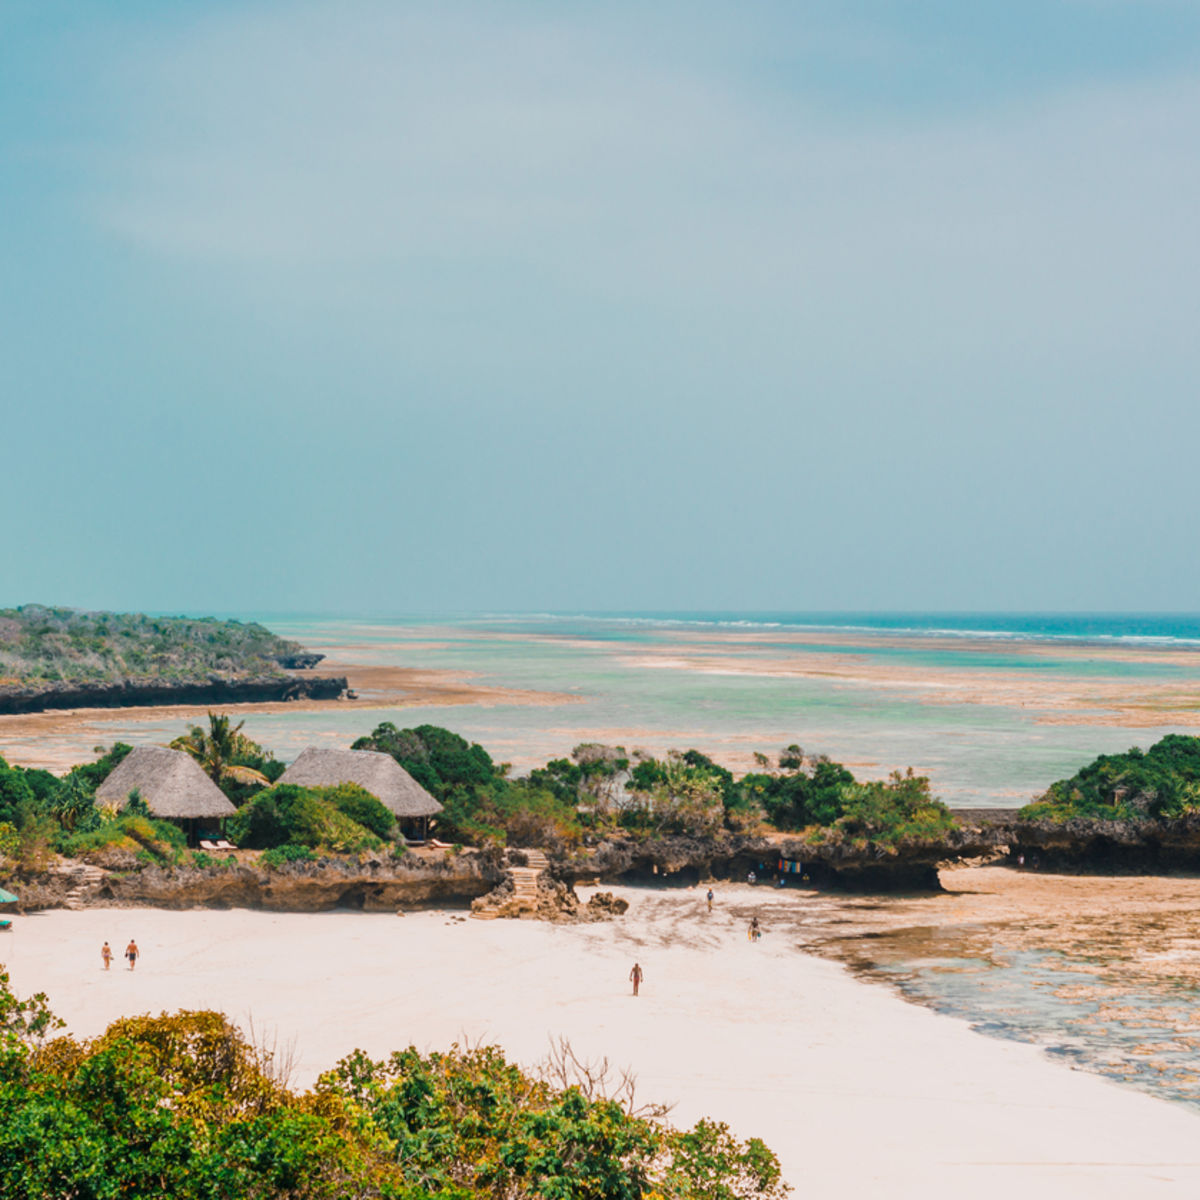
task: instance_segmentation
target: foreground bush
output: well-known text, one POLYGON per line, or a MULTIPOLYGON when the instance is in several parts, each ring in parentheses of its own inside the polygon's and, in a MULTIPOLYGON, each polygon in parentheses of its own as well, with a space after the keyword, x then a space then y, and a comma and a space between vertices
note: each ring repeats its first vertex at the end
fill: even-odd
POLYGON ((632 1111, 634 1105, 596 1094, 586 1078, 563 1087, 510 1065, 495 1047, 425 1055, 411 1048, 378 1062, 356 1051, 304 1093, 289 1088, 286 1065, 252 1044, 220 1014, 202 1011, 121 1019, 91 1042, 49 1037, 56 1026, 42 996, 20 1002, 0 969, 0 1194, 8 1200, 57 1200, 61 1197, 202 1200, 297 1198, 328 1200, 374 1197, 398 1200, 519 1200, 777 1200, 786 1194, 775 1157, 758 1139, 740 1143, 723 1125, 705 1121, 683 1132, 632 1111))

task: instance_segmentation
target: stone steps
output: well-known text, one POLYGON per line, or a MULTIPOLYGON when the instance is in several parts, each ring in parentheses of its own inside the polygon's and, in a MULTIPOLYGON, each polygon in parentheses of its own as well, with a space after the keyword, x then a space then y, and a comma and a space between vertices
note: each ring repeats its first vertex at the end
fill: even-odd
MULTIPOLYGON (((548 862, 544 853, 537 850, 522 850, 528 865, 520 867, 515 866, 508 868, 506 874, 512 885, 512 902, 519 908, 533 910, 537 909, 539 902, 539 893, 538 880, 540 875, 548 869, 548 862)), ((493 919, 499 913, 488 911, 473 911, 472 915, 480 919, 493 919)))
POLYGON ((67 881, 69 886, 64 901, 64 908, 77 911, 86 907, 85 899, 89 890, 95 887, 105 879, 107 873, 102 869, 92 865, 73 860, 67 860, 56 867, 55 872, 67 881))

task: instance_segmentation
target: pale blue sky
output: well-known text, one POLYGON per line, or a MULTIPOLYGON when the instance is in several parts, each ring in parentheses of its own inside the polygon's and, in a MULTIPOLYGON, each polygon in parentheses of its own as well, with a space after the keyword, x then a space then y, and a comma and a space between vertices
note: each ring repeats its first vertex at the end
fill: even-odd
POLYGON ((0 599, 163 610, 702 609, 1198 609, 1200 286, 1200 5, 1139 0, 707 4, 92 3, 7 0, 0 6, 0 502, 5 510, 0 599))

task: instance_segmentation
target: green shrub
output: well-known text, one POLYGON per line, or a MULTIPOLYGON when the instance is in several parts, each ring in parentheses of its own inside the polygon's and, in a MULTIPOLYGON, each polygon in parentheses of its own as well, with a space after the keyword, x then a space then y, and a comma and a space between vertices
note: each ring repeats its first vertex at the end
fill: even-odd
POLYGON ((130 815, 123 812, 115 823, 127 838, 138 844, 153 860, 163 863, 179 862, 186 848, 186 837, 180 828, 169 821, 155 819, 137 814, 130 815))
POLYGON ((269 869, 277 869, 285 864, 300 861, 315 861, 317 857, 307 846, 291 844, 285 844, 264 851, 259 859, 260 864, 269 869))
POLYGON ((911 768, 905 773, 893 771, 887 780, 853 784, 843 787, 840 803, 842 814, 828 825, 810 827, 803 835, 814 844, 838 841, 861 845, 871 843, 882 846, 894 846, 904 841, 938 839, 958 827, 958 820, 943 803, 932 796, 928 777, 916 775, 911 768))
POLYGON ((55 846, 60 853, 73 858, 112 846, 143 851, 153 862, 172 863, 179 861, 186 848, 186 838, 182 831, 173 823, 126 811, 108 819, 99 819, 89 828, 72 832, 59 831, 55 846))
POLYGON ((242 848, 266 849, 289 844, 347 852, 378 848, 381 843, 377 836, 342 812, 318 791, 284 783, 262 791, 229 820, 227 828, 232 840, 242 848))
POLYGON ((746 799, 760 804, 769 822, 780 830, 797 830, 812 826, 830 826, 844 813, 845 788, 855 785, 854 775, 842 765, 822 756, 806 758, 799 746, 788 746, 778 757, 778 770, 770 773, 758 772, 748 774, 739 781, 739 787, 746 799))
POLYGON ((334 805, 340 812, 382 839, 387 839, 396 833, 396 817, 375 796, 356 784, 346 783, 331 788, 315 789, 320 796, 334 805))
POLYGON ((24 774, 19 768, 10 768, 4 760, 0 757, 0 820, 19 827, 35 809, 35 795, 24 774))
POLYGON ((443 801, 456 787, 470 788, 485 787, 505 774, 493 761, 485 749, 444 728, 428 725, 399 730, 390 722, 380 724, 369 736, 357 740, 351 748, 374 750, 390 754, 424 787, 436 798, 443 801))

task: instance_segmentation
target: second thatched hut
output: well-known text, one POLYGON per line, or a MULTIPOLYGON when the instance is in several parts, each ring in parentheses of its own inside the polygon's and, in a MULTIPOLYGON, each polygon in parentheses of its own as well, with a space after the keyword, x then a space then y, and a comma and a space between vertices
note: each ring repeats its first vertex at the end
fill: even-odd
POLYGON ((396 816, 402 832, 408 840, 423 840, 428 836, 429 818, 442 811, 442 805, 424 788, 390 755, 376 751, 309 748, 302 752, 277 781, 305 787, 333 787, 346 783, 356 784, 373 795, 396 816))

